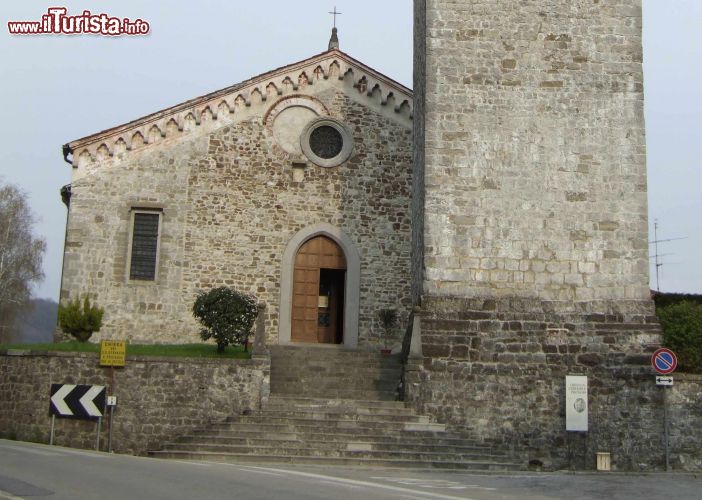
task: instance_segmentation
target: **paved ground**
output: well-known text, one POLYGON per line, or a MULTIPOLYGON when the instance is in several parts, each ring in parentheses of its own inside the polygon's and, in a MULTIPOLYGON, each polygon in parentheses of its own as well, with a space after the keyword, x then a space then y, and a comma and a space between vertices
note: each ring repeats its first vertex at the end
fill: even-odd
POLYGON ((689 499, 702 498, 702 478, 691 474, 609 474, 527 473, 503 475, 483 475, 458 472, 423 471, 388 469, 352 469, 333 467, 255 466, 161 460, 109 454, 11 441, 0 440, 0 499, 131 499, 345 499, 465 499, 488 500, 517 498, 522 499, 689 499))

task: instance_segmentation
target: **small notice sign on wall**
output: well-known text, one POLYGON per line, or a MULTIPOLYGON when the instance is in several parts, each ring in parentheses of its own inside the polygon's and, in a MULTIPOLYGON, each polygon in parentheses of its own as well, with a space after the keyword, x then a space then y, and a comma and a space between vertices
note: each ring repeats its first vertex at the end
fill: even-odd
POLYGON ((100 358, 100 366, 125 366, 126 350, 126 341, 103 340, 101 341, 100 358))
POLYGON ((587 376, 566 376, 566 431, 588 431, 588 399, 587 376))

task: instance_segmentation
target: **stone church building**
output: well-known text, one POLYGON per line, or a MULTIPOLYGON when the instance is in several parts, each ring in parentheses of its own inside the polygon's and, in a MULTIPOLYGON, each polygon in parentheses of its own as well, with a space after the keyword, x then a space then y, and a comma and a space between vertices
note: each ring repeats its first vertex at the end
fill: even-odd
POLYGON ((304 342, 342 344, 349 347, 378 341, 377 311, 382 308, 397 308, 406 320, 410 307, 410 194, 412 178, 412 91, 340 51, 335 31, 327 51, 224 89, 67 144, 73 164, 61 299, 91 296, 106 311, 101 336, 145 343, 198 341, 198 326, 190 313, 197 291, 225 285, 250 294, 265 305, 266 329, 271 343, 304 342))
POLYGON ((377 310, 397 308, 405 330, 404 399, 419 410, 506 448, 523 450, 535 462, 565 463, 574 450, 611 450, 622 468, 660 467, 662 400, 651 381, 650 352, 661 341, 648 286, 647 202, 640 1, 506 0, 501 2, 414 0, 414 92, 340 51, 334 36, 327 52, 68 144, 63 148, 73 167, 61 300, 90 295, 105 309, 104 335, 141 342, 190 342, 198 330, 189 310, 198 290, 226 284, 254 294, 265 306, 265 326, 269 344, 332 343, 369 348, 378 341, 377 310), (567 375, 588 376, 589 433, 565 432, 564 380, 567 375))

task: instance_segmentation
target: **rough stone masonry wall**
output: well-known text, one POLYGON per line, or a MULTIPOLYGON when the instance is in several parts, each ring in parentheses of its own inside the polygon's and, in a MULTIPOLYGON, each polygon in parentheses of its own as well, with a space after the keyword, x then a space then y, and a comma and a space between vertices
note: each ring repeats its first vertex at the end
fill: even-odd
POLYGON ((673 456, 672 465, 676 468, 693 471, 702 471, 702 440, 699 436, 702 428, 702 376, 698 375, 674 373, 674 386, 669 390, 668 397, 669 419, 672 423, 670 431, 670 446, 673 456))
POLYGON ((189 313, 194 297, 184 295, 182 289, 183 270, 192 264, 186 260, 184 243, 185 225, 188 209, 188 182, 192 159, 206 155, 208 141, 206 136, 179 142, 171 140, 132 151, 123 157, 116 155, 73 183, 67 226, 61 294, 61 300, 80 298, 87 294, 105 310, 101 331, 93 335, 92 340, 104 338, 119 338, 147 343, 176 341, 197 342, 198 325, 189 313), (157 277, 155 281, 129 281, 127 267, 131 208, 161 208, 162 214, 157 277))
POLYGON ((580 301, 633 299, 648 300, 648 244, 640 0, 553 0, 533 3, 520 0, 426 0, 426 47, 425 170, 424 293, 446 296, 492 297, 513 296, 580 301))
POLYGON ((411 180, 411 130, 354 101, 322 80, 313 85, 317 96, 332 116, 347 124, 355 141, 352 157, 339 167, 323 168, 307 163, 302 182, 293 181, 292 158, 278 146, 259 114, 241 122, 218 127, 209 122, 202 125, 203 132, 192 131, 185 139, 153 139, 157 142, 103 160, 73 181, 64 263, 62 299, 81 297, 88 292, 105 310, 103 329, 94 338, 122 338, 142 342, 197 342, 198 326, 189 312, 198 290, 227 284, 254 295, 267 305, 266 331, 271 342, 277 342, 282 255, 289 240, 304 227, 324 221, 338 227, 352 239, 361 256, 359 343, 370 343, 379 335, 375 316, 378 308, 391 307, 407 312, 410 306, 410 235, 409 204, 411 180), (150 282, 128 281, 127 270, 130 210, 135 207, 155 207, 163 210, 157 280, 150 282))
POLYGON ((411 205, 411 230, 412 241, 411 264, 411 276, 412 304, 416 306, 420 303, 423 289, 424 267, 424 247, 425 159, 425 107, 426 85, 426 0, 415 0, 413 7, 414 11, 413 42, 413 84, 414 108, 413 131, 413 177, 411 205))
MULTIPOLYGON (((542 302, 516 299, 509 300, 449 299, 431 299, 420 312, 423 358, 410 360, 406 373, 406 398, 420 411, 435 415, 439 421, 469 429, 479 439, 522 459, 522 463, 549 469, 594 469, 596 452, 611 452, 614 470, 659 470, 664 468, 663 421, 663 389, 656 387, 649 352, 642 353, 642 347, 657 339, 658 325, 652 309, 642 308, 635 314, 631 305, 625 314, 615 307, 606 314, 589 314, 574 304, 569 311, 542 302), (589 384, 589 430, 587 434, 565 432, 565 375, 587 375, 589 384)), ((674 469, 699 470, 702 466, 702 437, 698 431, 702 421, 702 394, 699 376, 677 375, 669 399, 671 430, 671 464, 674 469)))
POLYGON ((355 244, 361 257, 359 340, 361 344, 378 339, 377 311, 382 307, 397 308, 405 318, 410 309, 410 233, 409 204, 411 180, 411 132, 337 92, 316 95, 329 109, 331 115, 348 124, 354 139, 354 152, 350 159, 339 167, 323 168, 308 163, 302 182, 293 181, 290 159, 279 150, 259 120, 253 120, 220 130, 211 137, 208 155, 193 168, 189 181, 191 210, 188 215, 185 243, 188 261, 200 265, 191 265, 184 275, 184 285, 192 290, 225 284, 236 284, 268 304, 266 328, 272 343, 277 338, 282 256, 290 239, 303 228, 325 222, 341 229, 355 244))
MULTIPOLYGON (((243 360, 197 360, 127 356, 127 367, 115 369, 115 392, 118 402, 113 429, 113 451, 120 453, 143 454, 149 450, 158 449, 165 442, 211 422, 219 421, 248 409, 260 409, 262 394, 267 394, 270 381, 270 358, 243 360)), ((0 437, 48 443, 50 428, 49 403, 51 383, 110 385, 110 368, 99 367, 97 354, 71 353, 34 353, 22 355, 9 355, 0 352, 0 437)), ((54 444, 87 449, 95 449, 96 423, 86 420, 56 419, 54 444)), ((106 450, 108 423, 104 418, 101 435, 101 449, 106 450)))
POLYGON ((415 167, 424 170, 424 240, 413 239, 413 259, 423 256, 424 270, 420 311, 423 359, 408 372, 408 395, 419 408, 455 425, 473 427, 477 435, 547 467, 592 468, 595 451, 613 451, 616 466, 623 469, 660 468, 662 458, 660 432, 655 423, 663 413, 644 362, 660 339, 648 288, 648 248, 640 1, 557 0, 531 3, 518 0, 416 0, 415 9, 425 9, 426 23, 417 30, 425 45, 424 70, 415 72, 415 86, 425 89, 424 130, 424 154, 415 167), (588 374, 591 381, 591 432, 580 442, 564 433, 564 375, 588 374))

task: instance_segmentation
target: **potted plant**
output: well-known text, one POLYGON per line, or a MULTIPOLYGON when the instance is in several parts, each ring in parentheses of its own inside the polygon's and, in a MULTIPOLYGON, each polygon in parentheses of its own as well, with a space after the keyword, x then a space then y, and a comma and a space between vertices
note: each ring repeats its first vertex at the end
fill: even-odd
POLYGON ((384 332, 383 341, 384 348, 380 350, 382 354, 386 355, 390 354, 391 350, 389 344, 392 337, 394 327, 396 326, 398 321, 397 312, 395 309, 381 309, 378 313, 378 319, 384 332))

